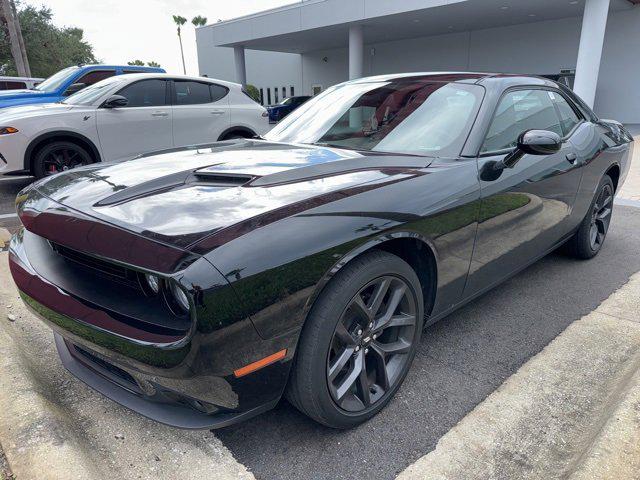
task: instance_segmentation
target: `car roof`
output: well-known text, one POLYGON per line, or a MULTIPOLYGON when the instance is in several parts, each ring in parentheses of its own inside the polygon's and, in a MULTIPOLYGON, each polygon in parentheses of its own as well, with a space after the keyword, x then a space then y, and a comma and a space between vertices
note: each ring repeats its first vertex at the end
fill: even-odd
POLYGON ((241 85, 237 83, 225 81, 208 77, 203 77, 171 74, 156 72, 154 73, 134 73, 126 74, 126 81, 132 81, 144 79, 165 79, 186 80, 190 80, 211 83, 213 83, 231 88, 241 88, 241 85))
POLYGON ((350 81, 344 83, 362 83, 414 79, 445 82, 472 83, 476 84, 495 83, 500 83, 506 86, 517 85, 536 85, 557 86, 556 82, 539 76, 524 74, 492 73, 488 72, 466 72, 445 71, 441 72, 413 72, 394 74, 389 74, 365 77, 350 81))

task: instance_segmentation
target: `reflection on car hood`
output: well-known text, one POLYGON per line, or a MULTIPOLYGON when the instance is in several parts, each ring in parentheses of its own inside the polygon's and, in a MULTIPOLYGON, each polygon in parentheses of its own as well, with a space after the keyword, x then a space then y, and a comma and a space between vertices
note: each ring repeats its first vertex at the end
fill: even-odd
POLYGON ((36 90, 23 89, 19 90, 6 90, 0 92, 0 100, 5 100, 11 98, 31 98, 35 96, 41 96, 46 95, 46 92, 36 90))
POLYGON ((190 249, 203 239, 252 218, 256 229, 261 222, 255 219, 268 215, 271 221, 357 193, 356 186, 369 185, 374 188, 409 177, 411 172, 428 165, 431 159, 423 157, 359 152, 307 145, 292 145, 249 140, 217 142, 210 146, 169 151, 123 163, 95 165, 66 172, 36 183, 33 187, 54 201, 93 217, 170 245, 190 249))
POLYGON ((37 103, 3 108, 0 114, 1 121, 4 123, 11 121, 23 119, 31 119, 37 117, 63 114, 72 111, 76 112, 82 110, 92 110, 93 107, 78 106, 59 103, 37 103))

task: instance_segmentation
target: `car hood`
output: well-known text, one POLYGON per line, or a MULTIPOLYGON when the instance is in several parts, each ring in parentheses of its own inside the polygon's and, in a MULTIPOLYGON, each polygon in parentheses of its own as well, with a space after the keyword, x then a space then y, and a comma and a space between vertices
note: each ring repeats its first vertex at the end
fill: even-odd
POLYGON ((83 106, 69 105, 61 103, 42 103, 40 104, 30 104, 5 108, 0 113, 0 118, 3 123, 24 118, 30 119, 37 117, 53 115, 57 115, 73 111, 88 110, 93 108, 83 106))
POLYGON ((32 98, 41 97, 47 95, 47 93, 42 91, 25 89, 23 90, 10 90, 0 91, 0 100, 16 99, 21 98, 32 98))
POLYGON ((254 140, 239 140, 164 152, 117 164, 104 164, 72 170, 37 182, 21 193, 22 198, 29 195, 29 188, 66 207, 157 241, 179 248, 197 251, 196 245, 206 238, 242 224, 245 231, 260 227, 266 221, 271 222, 368 189, 378 188, 388 183, 415 176, 416 169, 426 167, 432 159, 416 156, 369 153, 307 145, 293 145, 254 140))

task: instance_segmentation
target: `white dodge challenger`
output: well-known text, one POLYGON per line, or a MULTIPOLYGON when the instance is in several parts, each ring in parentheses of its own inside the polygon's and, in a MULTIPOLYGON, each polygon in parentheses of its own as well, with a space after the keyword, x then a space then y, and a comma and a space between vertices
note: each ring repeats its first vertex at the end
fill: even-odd
POLYGON ((101 161, 119 161, 131 159, 141 154, 176 147, 204 144, 227 139, 260 135, 270 129, 267 111, 247 95, 240 84, 205 78, 149 73, 114 76, 97 83, 69 97, 60 103, 28 105, 0 110, 0 175, 11 172, 24 171, 40 178, 79 166, 101 161))

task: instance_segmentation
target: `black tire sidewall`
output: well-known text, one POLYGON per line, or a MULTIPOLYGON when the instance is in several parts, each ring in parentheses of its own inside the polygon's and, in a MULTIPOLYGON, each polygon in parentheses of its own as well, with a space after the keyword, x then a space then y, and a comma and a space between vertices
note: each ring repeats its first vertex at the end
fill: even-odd
POLYGON ((336 428, 350 428, 374 416, 389 402, 403 382, 410 367, 418 345, 422 331, 424 310, 422 292, 419 280, 413 269, 408 264, 398 257, 389 253, 379 251, 366 254, 350 263, 330 281, 312 308, 302 333, 297 352, 295 381, 303 383, 298 390, 297 403, 302 403, 303 411, 325 425, 336 428), (372 280, 385 275, 399 276, 412 290, 416 301, 416 330, 408 359, 395 385, 376 403, 362 412, 354 413, 343 410, 336 405, 330 394, 326 377, 326 364, 329 348, 335 329, 344 309, 359 290, 372 280))
POLYGON ((82 155, 86 157, 90 162, 94 162, 92 155, 84 148, 76 143, 67 141, 54 141, 46 145, 39 150, 36 155, 33 162, 32 172, 35 177, 39 179, 44 178, 47 172, 45 171, 44 164, 45 158, 53 151, 60 148, 72 148, 78 151, 82 155))
MULTIPOLYGON (((615 191, 612 179, 608 175, 604 175, 600 181, 594 195, 593 199, 576 235, 577 256, 581 258, 588 259, 597 255, 602 248, 608 234, 608 227, 602 244, 598 249, 594 250, 591 247, 590 237, 591 217, 593 209, 597 200, 605 185, 609 185, 613 196, 615 195, 615 191)), ((612 211, 611 215, 613 215, 613 198, 612 201, 612 211)))

